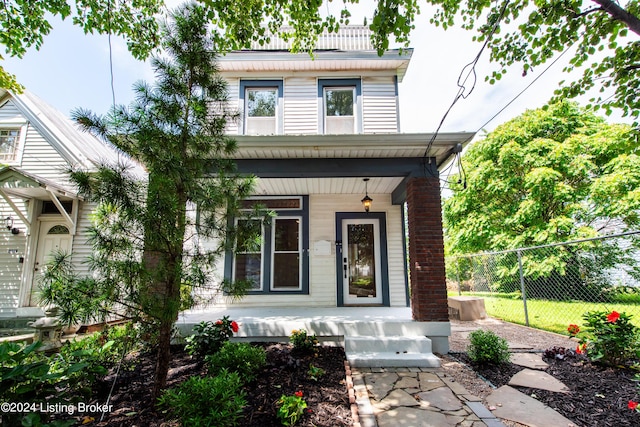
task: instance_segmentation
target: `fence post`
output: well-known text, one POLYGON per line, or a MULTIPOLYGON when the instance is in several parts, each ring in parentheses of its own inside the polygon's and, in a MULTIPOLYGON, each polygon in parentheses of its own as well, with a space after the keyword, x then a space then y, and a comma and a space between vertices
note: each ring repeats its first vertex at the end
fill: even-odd
POLYGON ((521 290, 523 301, 524 306, 525 324, 527 326, 529 326, 528 312, 526 295, 524 277, 523 272, 522 259, 521 250, 518 248, 517 253, 519 270, 521 290))
POLYGON ((460 258, 456 258, 457 262, 456 274, 458 285, 458 291, 460 297, 461 295, 461 290, 460 271, 460 258))

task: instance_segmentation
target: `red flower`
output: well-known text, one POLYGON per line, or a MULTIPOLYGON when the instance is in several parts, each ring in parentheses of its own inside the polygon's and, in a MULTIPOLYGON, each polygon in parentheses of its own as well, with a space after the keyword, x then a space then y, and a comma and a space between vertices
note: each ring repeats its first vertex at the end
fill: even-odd
POLYGON ((295 394, 296 397, 300 397, 300 399, 303 395, 303 392, 301 391, 296 391, 295 394))
POLYGON ((631 410, 637 410, 639 403, 631 400, 629 400, 628 404, 628 408, 631 410))
POLYGON ((612 311, 607 317, 607 321, 613 323, 614 323, 620 318, 620 314, 616 311, 612 311))
POLYGON ((238 323, 236 321, 232 321, 231 324, 231 328, 234 333, 237 333, 239 329, 238 323))
POLYGON ((576 353, 578 354, 582 354, 586 352, 586 343, 581 344, 583 345, 578 345, 576 349, 576 353))
POLYGON ((216 323, 216 325, 221 325, 223 323, 222 320, 217 320, 216 323))
POLYGON ((572 336, 577 335, 580 331, 580 329, 578 325, 574 324, 570 324, 567 329, 570 335, 572 336))

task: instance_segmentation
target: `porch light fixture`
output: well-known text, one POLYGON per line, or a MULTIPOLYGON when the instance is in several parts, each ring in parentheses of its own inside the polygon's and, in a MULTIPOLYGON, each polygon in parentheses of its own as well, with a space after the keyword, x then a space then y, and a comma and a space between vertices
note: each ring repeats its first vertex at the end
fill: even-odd
POLYGON ((366 212, 369 212, 373 199, 368 196, 368 184, 369 178, 362 179, 365 183, 365 196, 361 201, 363 205, 366 212))
POLYGON ((5 225, 7 229, 7 230, 11 231, 12 234, 19 234, 19 229, 14 227, 13 228, 14 223, 13 218, 10 216, 9 216, 5 218, 5 225))

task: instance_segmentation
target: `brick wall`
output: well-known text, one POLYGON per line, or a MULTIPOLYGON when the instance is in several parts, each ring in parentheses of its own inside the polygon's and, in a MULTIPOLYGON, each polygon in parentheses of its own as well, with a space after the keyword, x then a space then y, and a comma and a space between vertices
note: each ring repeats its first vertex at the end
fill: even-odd
POLYGON ((440 191, 438 177, 418 177, 409 179, 407 186, 407 195, 409 246, 409 254, 411 289, 411 303, 413 319, 419 321, 449 321, 446 286, 440 191))

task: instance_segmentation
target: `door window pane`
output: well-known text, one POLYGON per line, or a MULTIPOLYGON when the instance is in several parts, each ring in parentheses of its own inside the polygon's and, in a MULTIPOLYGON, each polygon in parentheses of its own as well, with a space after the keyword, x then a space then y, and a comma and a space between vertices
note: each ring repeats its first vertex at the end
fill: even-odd
POLYGON ((372 298, 376 298, 375 246, 374 235, 374 228, 373 224, 349 224, 347 227, 349 294, 357 297, 372 298))

